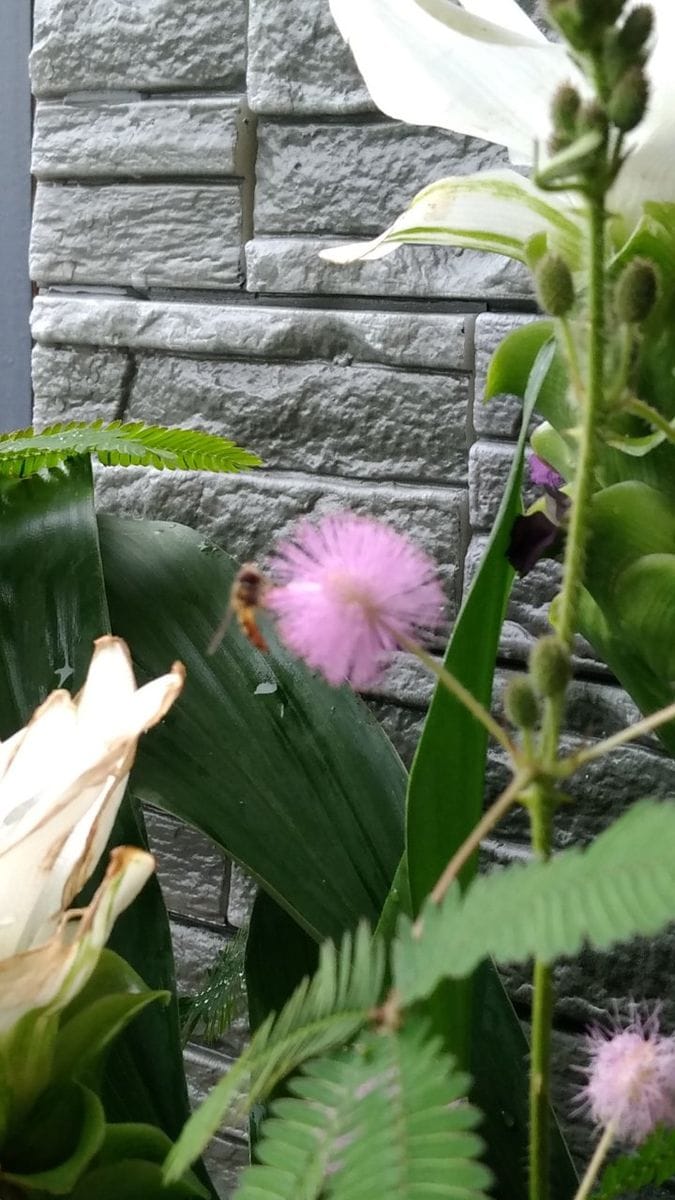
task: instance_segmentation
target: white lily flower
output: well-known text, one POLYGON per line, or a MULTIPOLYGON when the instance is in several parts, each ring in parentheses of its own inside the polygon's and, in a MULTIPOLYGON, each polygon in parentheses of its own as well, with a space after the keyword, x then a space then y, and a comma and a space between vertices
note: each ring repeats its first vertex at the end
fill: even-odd
POLYGON ((114 849, 106 875, 88 908, 68 911, 72 901, 93 872, 106 845, 123 796, 140 734, 161 720, 183 687, 184 668, 175 663, 170 673, 137 689, 127 647, 120 639, 105 636, 97 641, 84 688, 75 699, 63 689, 53 692, 23 729, 0 746, 0 1034, 5 1033, 28 1010, 47 1006, 55 1011, 65 1006, 86 982, 120 912, 134 899, 154 869, 153 856, 135 847, 114 849))
MULTIPOLYGON (((549 41, 514 0, 329 0, 332 14, 355 59, 375 103, 386 113, 412 124, 434 126, 504 145, 517 165, 531 165, 537 148, 543 150, 550 133, 550 103, 559 85, 568 80, 584 91, 580 73, 562 45, 549 41)), ((321 253, 329 261, 343 262, 380 257, 405 242, 466 246, 495 251, 523 260, 525 244, 534 233, 547 233, 556 249, 561 250, 552 211, 579 228, 578 201, 565 193, 548 194, 509 170, 442 179, 417 195, 408 210, 376 240, 343 246, 321 253), (433 199, 432 220, 427 212, 430 193, 433 199)), ((648 69, 651 91, 647 117, 628 143, 632 152, 610 197, 611 206, 628 228, 636 222, 646 200, 675 201, 675 127, 675 77, 669 59, 675 33, 675 4, 670 0, 651 0, 656 18, 656 35, 648 69)))

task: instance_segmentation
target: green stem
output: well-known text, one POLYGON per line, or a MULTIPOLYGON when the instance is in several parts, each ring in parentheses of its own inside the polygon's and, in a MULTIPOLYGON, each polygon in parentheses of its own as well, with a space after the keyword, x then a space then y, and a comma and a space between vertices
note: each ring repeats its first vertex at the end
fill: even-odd
MULTIPOLYGON (((590 227, 588 384, 578 399, 582 422, 578 466, 567 535, 562 585, 558 615, 558 635, 563 646, 571 653, 584 574, 589 530, 589 515, 593 492, 597 425, 604 401, 605 367, 605 214, 604 193, 590 198, 590 227)), ((550 1188, 549 1146, 550 1130, 549 1110, 551 1041, 553 1002, 552 974, 549 965, 536 961, 534 969, 534 986, 530 1088, 530 1200, 547 1200, 550 1188)), ((558 758, 560 736, 565 706, 565 689, 546 700, 540 745, 542 764, 553 772, 558 758)), ((551 853, 553 805, 547 789, 539 788, 530 801, 533 849, 540 858, 547 859, 551 853)))

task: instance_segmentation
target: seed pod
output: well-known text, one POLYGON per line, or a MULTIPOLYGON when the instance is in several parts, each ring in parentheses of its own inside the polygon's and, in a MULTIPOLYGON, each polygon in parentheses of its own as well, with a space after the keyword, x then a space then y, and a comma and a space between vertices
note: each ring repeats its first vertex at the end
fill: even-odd
POLYGON ((629 262, 620 276, 615 287, 614 300, 615 310, 620 321, 626 324, 636 324, 646 320, 656 301, 658 292, 658 281, 655 268, 647 259, 636 258, 629 262))
POLYGON ((504 697, 504 707, 507 718, 514 727, 530 730, 536 728, 540 719, 540 705, 531 683, 523 676, 516 676, 508 684, 504 697))
POLYGON ((546 698, 558 696, 564 691, 571 677, 571 665, 569 651, 565 648, 556 635, 550 635, 539 640, 532 649, 529 662, 530 676, 536 692, 546 698))
POLYGON ((565 261, 559 255, 547 254, 538 265, 535 275, 537 295, 542 308, 555 317, 563 317, 569 312, 575 301, 574 286, 570 270, 565 261))
POLYGON ((649 84, 645 73, 641 67, 637 65, 627 70, 613 89, 609 99, 607 110, 610 121, 622 132, 629 132, 637 126, 645 115, 649 97, 649 84))

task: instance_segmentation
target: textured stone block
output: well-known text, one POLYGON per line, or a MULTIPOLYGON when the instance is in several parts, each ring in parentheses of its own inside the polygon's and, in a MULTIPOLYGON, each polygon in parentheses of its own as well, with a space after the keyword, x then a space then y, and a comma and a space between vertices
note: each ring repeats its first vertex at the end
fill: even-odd
POLYGON ((288 0, 283 5, 274 0, 249 0, 249 46, 247 85, 251 106, 258 112, 287 113, 334 113, 340 116, 369 109, 373 107, 350 53, 332 20, 327 0, 288 0))
POLYGON ((215 5, 211 0, 192 0, 188 6, 181 0, 127 0, 123 3, 106 0, 36 0, 34 16, 34 48, 30 59, 34 90, 38 96, 59 95, 73 91, 102 89, 177 90, 183 88, 233 88, 242 82, 246 53, 246 0, 229 0, 215 5))
POLYGON ((131 285, 142 290, 154 286, 219 288, 238 285, 239 275, 241 208, 239 188, 231 185, 153 185, 68 186, 39 184, 36 197, 31 250, 31 275, 39 283, 94 283, 131 285))
POLYGON ((102 350, 93 352, 87 348, 65 348, 54 350, 36 346, 33 351, 32 364, 34 399, 33 422, 38 427, 64 420, 114 420, 123 397, 124 383, 128 359, 124 354, 102 350))
POLYGON ((47 294, 36 297, 32 315, 32 333, 37 342, 166 351, 175 353, 261 359, 324 359, 346 367, 355 362, 440 370, 469 370, 465 342, 466 319, 463 315, 376 311, 210 304, 129 300, 104 296, 55 296, 47 294))
MULTIPOLYGON (((249 1159, 248 1145, 243 1137, 213 1138, 204 1156, 204 1161, 215 1187, 220 1200, 228 1200, 234 1193, 242 1171, 248 1165, 249 1159)), ((190 1069, 195 1070, 194 1066, 190 1065, 190 1069)))
POLYGON ((157 858, 157 871, 167 908, 180 915, 216 922, 224 920, 222 897, 225 861, 223 855, 207 837, 167 814, 155 809, 146 809, 145 816, 151 851, 157 858))
POLYGON ((175 919, 171 924, 171 930, 176 969, 178 995, 188 996, 203 988, 208 971, 212 968, 229 936, 224 928, 222 936, 211 929, 194 922, 187 924, 175 919))
POLYGON ((339 265, 319 259, 319 250, 340 244, 343 239, 327 237, 299 237, 256 237, 246 245, 247 287, 251 292, 287 294, 318 293, 341 295, 405 296, 426 298, 479 298, 482 304, 487 299, 528 297, 532 289, 528 276, 520 265, 500 256, 481 254, 473 251, 431 246, 404 246, 379 261, 339 265))
POLYGON ((395 479, 460 484, 466 481, 467 453, 467 380, 435 374, 406 373, 380 367, 336 366, 323 363, 256 363, 199 361, 183 358, 144 356, 138 359, 138 369, 126 416, 151 423, 182 424, 224 434, 259 453, 268 468, 375 479, 395 479))
POLYGON ((493 354, 502 341, 512 332, 537 318, 526 314, 484 313, 478 316, 475 323, 474 341, 475 347, 475 398, 473 420, 475 430, 481 437, 502 439, 517 438, 520 429, 522 410, 522 399, 513 396, 497 395, 486 404, 483 400, 488 367, 493 354))
POLYGON ((263 475, 218 476, 201 473, 164 473, 153 470, 105 468, 97 473, 97 493, 101 509, 121 514, 179 521, 201 530, 240 560, 265 558, 276 540, 290 530, 298 517, 345 509, 377 515, 413 537, 435 557, 448 594, 450 618, 455 614, 458 582, 458 567, 463 557, 463 518, 466 494, 460 490, 401 486, 368 486, 334 480, 263 475))
POLYGON ((237 928, 242 928, 248 924, 258 888, 257 884, 248 873, 235 863, 232 868, 227 910, 228 923, 237 928))
POLYGON ((248 130, 250 119, 246 117, 243 98, 150 100, 131 102, 92 100, 66 104, 42 102, 37 105, 33 140, 32 173, 39 179, 53 179, 193 175, 241 176, 246 174, 248 130))
POLYGON ((259 124, 256 175, 255 226, 258 234, 319 234, 331 232, 368 237, 380 233, 407 207, 418 190, 442 176, 477 171, 504 161, 504 152, 486 143, 438 130, 422 129, 394 122, 350 125, 304 123, 300 125, 279 124, 264 121, 259 124))
MULTIPOLYGON (((188 1086, 189 1099, 192 1107, 198 1107, 232 1065, 232 1059, 216 1050, 210 1050, 191 1043, 186 1049, 184 1056, 188 1086)), ((218 1135, 228 1141, 238 1142, 245 1147, 247 1140, 248 1125, 246 1114, 234 1103, 231 1107, 228 1115, 218 1131, 218 1135)))

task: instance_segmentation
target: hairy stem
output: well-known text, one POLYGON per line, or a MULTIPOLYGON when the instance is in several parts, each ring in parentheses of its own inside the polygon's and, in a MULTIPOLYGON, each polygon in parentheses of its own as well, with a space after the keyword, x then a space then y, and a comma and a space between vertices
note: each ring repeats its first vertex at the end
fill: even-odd
MULTIPOLYGON (((590 199, 589 322, 587 357, 588 380, 583 394, 577 397, 582 423, 578 465, 567 536, 558 618, 558 635, 563 646, 571 652, 584 573, 589 529, 589 514, 593 492, 597 425, 604 401, 605 363, 605 194, 601 191, 590 199)), ((552 973, 549 965, 536 961, 534 969, 534 987, 530 1089, 530 1200, 548 1200, 550 1187, 549 1142, 550 1137, 549 1116, 551 1037, 553 1001, 552 973)), ((542 764, 554 773, 559 754, 559 743, 565 705, 565 689, 546 700, 540 747, 542 764)), ((551 853, 553 808, 549 792, 539 787, 530 803, 533 849, 540 858, 547 859, 551 853)))
POLYGON ((595 1184, 597 1177, 615 1137, 615 1128, 611 1122, 604 1131, 597 1145, 584 1176, 573 1200, 586 1200, 595 1184))
POLYGON ((661 432, 669 440, 675 442, 675 424, 669 421, 659 412, 647 403, 635 398, 626 401, 624 405, 625 410, 643 419, 661 432))
POLYGON ((489 712, 460 682, 457 678, 417 643, 410 639, 402 637, 398 640, 402 648, 412 653, 435 675, 438 680, 455 698, 459 700, 484 727, 493 738, 503 746, 513 761, 517 758, 517 749, 509 736, 489 712))

